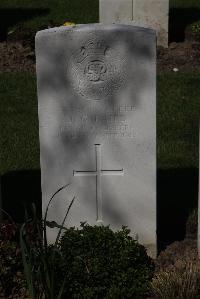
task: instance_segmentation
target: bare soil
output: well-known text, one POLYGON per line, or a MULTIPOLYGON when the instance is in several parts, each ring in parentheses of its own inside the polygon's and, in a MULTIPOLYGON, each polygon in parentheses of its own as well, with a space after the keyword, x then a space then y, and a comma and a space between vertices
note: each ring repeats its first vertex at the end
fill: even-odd
POLYGON ((180 43, 176 43, 174 42, 170 44, 168 49, 166 49, 159 47, 157 50, 157 64, 158 72, 175 71, 179 71, 186 72, 191 71, 191 72, 200 70, 200 43, 198 42, 187 41, 180 43))
POLYGON ((34 49, 33 49, 28 45, 23 45, 23 43, 19 42, 1 42, 0 45, 0 73, 5 72, 12 72, 27 71, 34 72, 35 70, 35 56, 34 49))
MULTIPOLYGON (((168 50, 158 46, 157 53, 157 68, 159 73, 165 72, 176 71, 186 72, 191 71, 200 71, 200 42, 186 41, 187 42, 177 43, 174 42, 170 44, 168 50)), ((4 41, 0 43, 0 72, 11 72, 26 71, 35 72, 35 52, 33 46, 30 45, 21 41, 9 42, 4 41)))

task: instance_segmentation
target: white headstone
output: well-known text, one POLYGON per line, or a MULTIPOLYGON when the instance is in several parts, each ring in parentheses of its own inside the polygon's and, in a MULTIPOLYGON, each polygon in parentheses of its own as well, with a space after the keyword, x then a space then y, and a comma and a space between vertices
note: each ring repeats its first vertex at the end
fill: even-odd
POLYGON ((115 23, 128 24, 132 23, 133 25, 152 28, 157 31, 157 35, 158 45, 165 47, 168 47, 168 30, 169 8, 169 0, 99 0, 99 20, 101 23, 108 24, 115 23))
MULTIPOLYGON (((78 25, 72 28, 63 27, 40 31, 36 37, 36 58, 38 90, 40 143, 43 204, 43 212, 52 194, 63 185, 70 183, 69 188, 58 193, 49 211, 48 221, 55 221, 60 224, 71 200, 75 195, 76 199, 70 211, 66 225, 79 227, 81 221, 87 221, 90 225, 100 224, 109 225, 114 229, 120 229, 122 225, 127 225, 131 230, 133 235, 138 234, 139 242, 147 246, 149 254, 155 257, 156 251, 156 60, 156 36, 153 30, 124 25, 108 25, 93 24, 89 25, 78 25)), ((49 237, 52 241, 55 237, 55 230, 50 230, 49 237)))

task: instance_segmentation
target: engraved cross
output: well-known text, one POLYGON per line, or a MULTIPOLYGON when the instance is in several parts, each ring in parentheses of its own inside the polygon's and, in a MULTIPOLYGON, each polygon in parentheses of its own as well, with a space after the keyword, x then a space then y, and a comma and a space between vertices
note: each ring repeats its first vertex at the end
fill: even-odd
POLYGON ((97 215, 96 219, 98 223, 103 223, 102 214, 102 189, 101 176, 106 175, 121 175, 121 177, 124 173, 124 169, 112 170, 101 169, 101 144, 95 144, 96 165, 96 166, 96 170, 92 171, 88 170, 84 171, 75 171, 74 169, 73 174, 75 176, 95 176, 96 178, 96 215, 97 215))

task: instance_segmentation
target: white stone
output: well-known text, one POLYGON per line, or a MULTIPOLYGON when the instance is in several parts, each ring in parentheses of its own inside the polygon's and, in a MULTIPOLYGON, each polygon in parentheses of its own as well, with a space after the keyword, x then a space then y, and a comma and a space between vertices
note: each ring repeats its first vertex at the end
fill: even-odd
MULTIPOLYGON (((48 220, 61 224, 68 206, 72 198, 76 197, 66 222, 67 226, 79 226, 81 221, 87 221, 90 225, 100 224, 109 225, 114 229, 120 229, 122 225, 126 225, 130 228, 133 235, 138 234, 139 242, 147 246, 149 254, 155 257, 156 251, 156 60, 156 36, 153 30, 124 25, 108 25, 92 24, 90 25, 78 25, 72 28, 60 27, 38 32, 36 38, 36 59, 38 90, 41 165, 43 204, 43 214, 51 196, 63 185, 70 183, 69 187, 57 194, 49 210, 48 220)), ((55 239, 55 229, 51 229, 48 233, 51 241, 55 239)))
POLYGON ((132 0, 100 0, 99 3, 99 12, 100 22, 105 23, 122 23, 131 22, 133 17, 133 6, 132 0))
POLYGON ((153 28, 157 33, 157 41, 159 46, 168 47, 168 30, 169 8, 169 0, 99 0, 99 20, 101 23, 108 24, 115 23, 128 24, 132 23, 132 25, 153 28))
POLYGON ((178 72, 180 70, 177 68, 173 68, 174 73, 175 72, 178 72))

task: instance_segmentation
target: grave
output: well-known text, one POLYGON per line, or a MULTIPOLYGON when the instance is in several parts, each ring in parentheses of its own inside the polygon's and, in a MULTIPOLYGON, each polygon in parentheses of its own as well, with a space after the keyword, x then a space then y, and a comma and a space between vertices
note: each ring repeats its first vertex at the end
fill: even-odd
POLYGON ((168 30, 169 8, 169 0, 99 0, 99 20, 101 23, 108 24, 114 23, 129 24, 145 27, 150 27, 157 31, 157 40, 159 46, 168 47, 168 30))
MULTIPOLYGON (((133 236, 138 235, 139 241, 147 247, 148 253, 152 256, 156 256, 156 35, 154 30, 126 25, 112 25, 90 24, 71 27, 52 28, 38 32, 36 36, 36 61, 37 79, 41 169, 43 214, 51 197, 62 185, 70 185, 57 194, 49 209, 48 221, 55 221, 60 225, 71 201, 75 195, 75 200, 71 208, 65 225, 79 227, 81 222, 86 222, 92 225, 108 225, 115 230, 120 229, 124 225, 129 227, 133 236)), ((55 240, 56 228, 47 230, 50 243, 55 240)))

